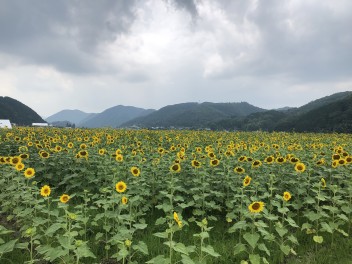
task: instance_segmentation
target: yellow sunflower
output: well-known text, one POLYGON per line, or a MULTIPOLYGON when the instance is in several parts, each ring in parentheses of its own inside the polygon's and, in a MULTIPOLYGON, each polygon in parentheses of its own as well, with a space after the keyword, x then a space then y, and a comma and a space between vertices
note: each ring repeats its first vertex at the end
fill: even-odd
POLYGON ((261 213, 259 212, 263 211, 264 207, 264 203, 260 201, 260 202, 257 201, 252 203, 248 206, 249 211, 253 213, 261 213))
POLYGON ((256 168, 261 166, 262 164, 263 163, 259 160, 254 160, 252 163, 252 168, 256 168))
POLYGON ((25 167, 26 166, 22 163, 18 163, 18 165, 17 163, 15 167, 17 171, 20 171, 24 169, 25 167))
POLYGON ((235 173, 241 174, 245 172, 245 169, 241 167, 235 167, 234 170, 235 173))
POLYGON ((173 172, 177 173, 181 171, 181 167, 179 163, 177 163, 173 164, 170 168, 170 171, 173 172))
POLYGON ((70 200, 70 196, 66 194, 64 194, 60 196, 60 202, 65 204, 70 200))
POLYGON ((140 169, 137 167, 131 167, 131 169, 130 170, 133 176, 138 177, 140 174, 140 169))
POLYGON ((32 178, 33 176, 34 178, 35 172, 36 171, 32 168, 27 168, 24 172, 24 176, 28 179, 32 178))
POLYGON ((122 204, 125 205, 128 203, 128 198, 125 196, 124 195, 121 199, 122 204))
POLYGON ((243 186, 245 187, 249 185, 251 181, 252 178, 247 175, 244 179, 243 182, 243 186))
POLYGON ((306 167, 304 163, 299 162, 297 163, 296 163, 294 168, 296 172, 297 172, 301 173, 305 171, 306 167))
POLYGON ((50 157, 50 154, 44 151, 41 151, 39 154, 41 158, 45 158, 46 159, 50 157))
POLYGON ((196 160, 192 160, 191 165, 193 166, 191 167, 197 168, 201 167, 201 162, 200 162, 196 160))
POLYGON ((211 160, 210 161, 210 165, 213 167, 215 167, 219 165, 220 163, 221 162, 217 159, 213 159, 211 160))
POLYGON ((284 192, 283 197, 283 198, 285 201, 289 201, 291 199, 291 195, 290 192, 286 192, 288 191, 284 192))
POLYGON ((17 156, 15 156, 10 159, 10 163, 13 165, 15 165, 22 162, 22 161, 21 157, 17 156))
POLYGON ((44 185, 41 189, 40 194, 42 195, 40 196, 47 197, 50 195, 51 191, 50 187, 48 185, 44 185))
POLYGON ((117 183, 115 187, 117 192, 120 193, 122 193, 126 191, 127 187, 126 183, 122 181, 121 181, 117 183))
POLYGON ((123 162, 123 155, 121 154, 117 154, 115 158, 117 160, 115 161, 122 162, 123 162))

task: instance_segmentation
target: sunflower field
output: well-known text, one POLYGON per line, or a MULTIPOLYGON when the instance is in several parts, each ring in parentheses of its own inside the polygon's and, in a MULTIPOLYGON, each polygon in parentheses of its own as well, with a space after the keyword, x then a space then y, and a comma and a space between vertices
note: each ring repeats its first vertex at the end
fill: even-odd
POLYGON ((352 209, 352 136, 345 134, 238 132, 122 130, 111 129, 67 129, 18 127, 10 130, 0 129, 0 263, 189 263, 294 263, 304 255, 324 252, 326 248, 339 248, 346 251, 346 263, 351 259, 352 209))

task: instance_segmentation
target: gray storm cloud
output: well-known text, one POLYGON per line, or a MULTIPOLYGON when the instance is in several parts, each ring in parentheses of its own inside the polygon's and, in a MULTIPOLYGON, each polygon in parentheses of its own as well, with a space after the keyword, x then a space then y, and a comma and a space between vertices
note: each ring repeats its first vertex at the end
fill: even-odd
POLYGON ((20 99, 40 98, 41 102, 49 102, 42 109, 53 107, 52 101, 57 98, 63 98, 75 108, 87 109, 93 105, 102 109, 119 103, 151 108, 157 108, 168 104, 191 101, 247 101, 262 107, 306 104, 297 91, 305 94, 305 100, 314 99, 337 91, 350 90, 352 83, 352 32, 350 28, 352 21, 352 0, 305 1, 301 0, 248 0, 244 1, 208 0, 66 0, 59 1, 49 0, 1 0, 0 7, 0 93, 9 96, 18 95, 24 97, 20 99))

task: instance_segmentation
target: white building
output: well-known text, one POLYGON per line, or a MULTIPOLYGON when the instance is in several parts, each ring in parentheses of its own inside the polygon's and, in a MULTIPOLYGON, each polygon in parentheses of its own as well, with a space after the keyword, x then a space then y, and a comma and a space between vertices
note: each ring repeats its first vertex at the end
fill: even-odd
POLYGON ((10 124, 10 120, 0 119, 0 128, 7 128, 11 129, 12 127, 11 122, 10 124))
POLYGON ((48 123, 32 123, 32 126, 43 127, 47 127, 48 125, 48 123))

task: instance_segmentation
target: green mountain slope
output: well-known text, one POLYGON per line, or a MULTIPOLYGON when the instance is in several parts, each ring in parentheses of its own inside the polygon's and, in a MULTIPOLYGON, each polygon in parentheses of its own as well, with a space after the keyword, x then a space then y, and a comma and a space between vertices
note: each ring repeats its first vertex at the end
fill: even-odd
POLYGON ((352 92, 343 92, 324 97, 297 108, 284 111, 271 110, 263 112, 254 113, 244 117, 233 117, 214 122, 209 126, 213 129, 222 130, 222 129, 233 130, 254 131, 256 130, 273 131, 286 131, 309 132, 352 132, 352 92))
POLYGON ((329 104, 340 100, 352 95, 352 92, 350 91, 346 91, 344 92, 334 93, 334 94, 327 96, 321 98, 308 103, 298 108, 289 110, 289 113, 296 114, 302 114, 310 111, 315 109, 329 104))
POLYGON ((287 131, 308 132, 335 132, 352 133, 352 95, 351 95, 339 100, 321 106, 304 113, 280 120, 275 126, 275 130, 287 131))
POLYGON ((142 127, 177 127, 200 128, 207 127, 210 123, 234 116, 244 116, 256 112, 264 111, 263 109, 256 107, 244 102, 238 103, 211 103, 207 102, 202 104, 194 103, 185 103, 166 106, 142 118, 137 118, 120 125, 124 127, 134 125, 142 127))
POLYGON ((29 107, 22 103, 12 98, 8 97, 4 97, 0 96, 0 119, 9 119, 11 123, 14 123, 18 125, 30 125, 33 123, 45 123, 45 121, 33 110, 29 107))
POLYGON ((107 109, 101 113, 95 115, 87 120, 80 123, 79 124, 80 127, 94 128, 103 127, 118 127, 123 123, 135 118, 147 115, 151 113, 156 110, 148 109, 147 111, 146 109, 129 106, 118 105, 114 107, 107 109))

